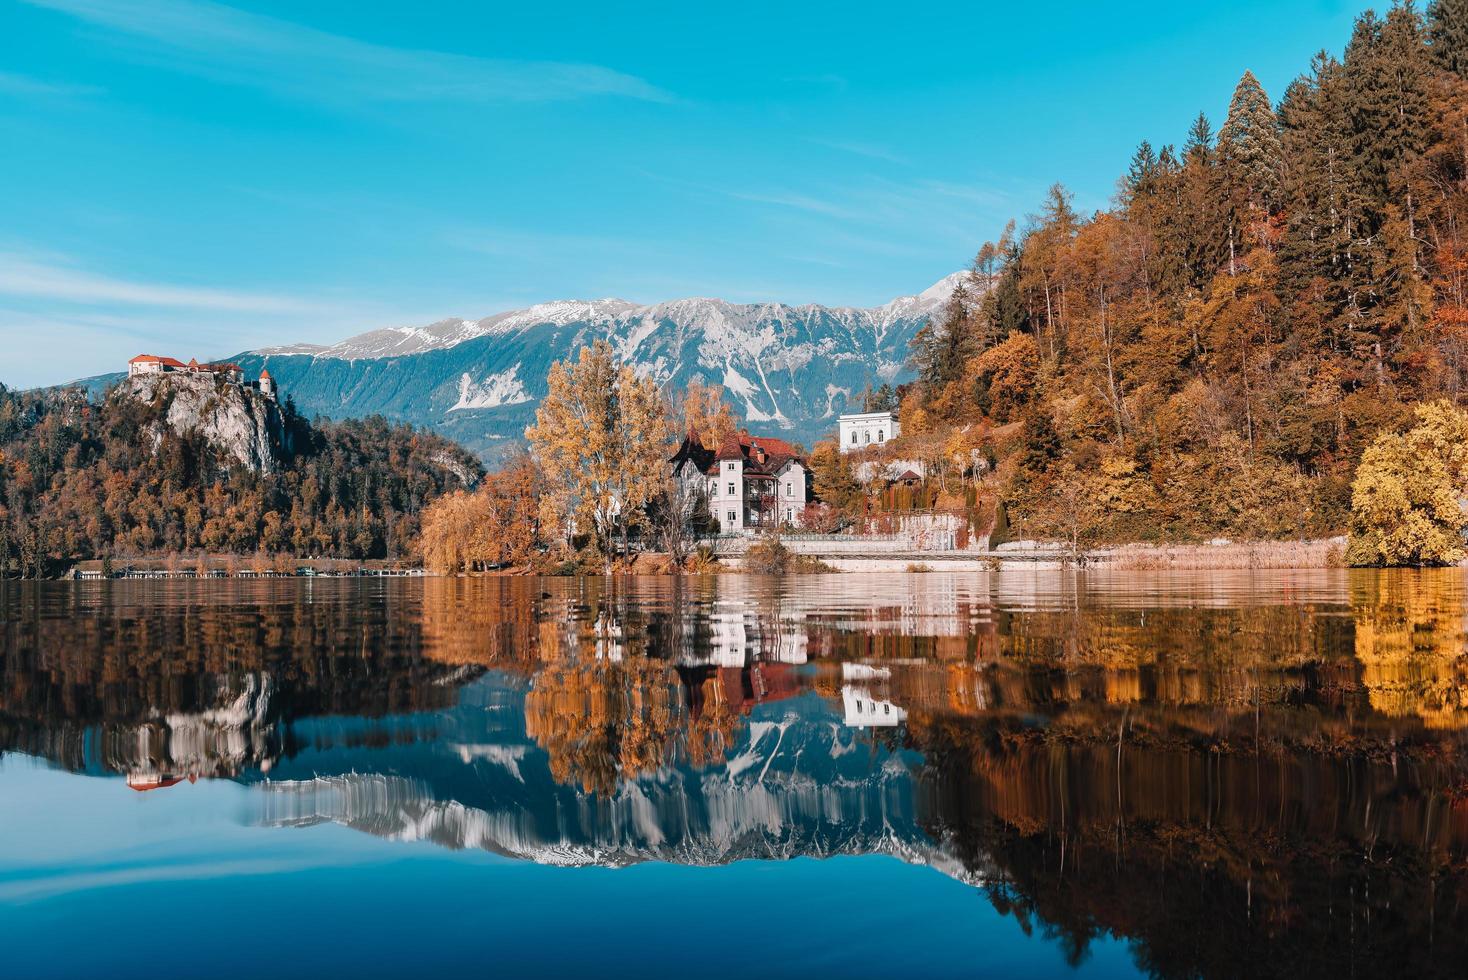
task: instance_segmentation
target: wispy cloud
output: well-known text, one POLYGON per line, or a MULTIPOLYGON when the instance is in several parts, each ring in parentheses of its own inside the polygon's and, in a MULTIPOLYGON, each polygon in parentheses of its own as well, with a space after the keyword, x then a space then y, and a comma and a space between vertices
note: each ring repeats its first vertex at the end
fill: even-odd
POLYGON ((99 94, 103 90, 95 86, 48 81, 21 74, 0 71, 0 93, 22 96, 61 97, 71 97, 99 94))
POLYGON ((324 309, 322 304, 293 297, 121 279, 93 273, 71 266, 18 253, 0 253, 0 295, 86 304, 113 304, 268 314, 301 314, 324 309))
POLYGON ((829 201, 794 192, 757 192, 727 191, 728 195, 737 199, 818 214, 841 219, 853 219, 861 216, 850 208, 839 205, 829 201))
POLYGON ((777 188, 735 189, 644 171, 646 177, 702 194, 770 206, 788 214, 801 215, 824 226, 821 235, 831 237, 841 229, 864 229, 882 231, 881 239, 863 238, 863 251, 880 242, 886 250, 906 248, 903 243, 922 243, 925 248, 958 246, 965 249, 993 228, 1001 227, 1014 198, 1000 189, 976 185, 931 181, 900 181, 866 176, 850 183, 827 186, 820 197, 802 191, 777 188))
POLYGON ((809 142, 855 155, 887 162, 905 165, 911 162, 906 158, 881 145, 856 141, 838 140, 811 138, 809 142))
POLYGON ((431 102, 551 101, 602 95, 671 102, 673 97, 644 79, 597 65, 564 62, 497 59, 384 46, 200 0, 22 0, 33 5, 62 12, 120 35, 137 46, 137 53, 160 61, 167 67, 224 82, 261 87, 299 98, 330 102, 431 102))

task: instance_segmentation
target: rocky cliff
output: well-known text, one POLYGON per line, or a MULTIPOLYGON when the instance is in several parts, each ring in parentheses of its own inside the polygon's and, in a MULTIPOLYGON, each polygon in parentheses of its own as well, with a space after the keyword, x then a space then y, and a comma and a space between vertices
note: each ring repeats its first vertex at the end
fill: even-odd
POLYGON ((276 402, 252 388, 206 374, 169 373, 133 376, 122 381, 111 396, 117 399, 130 399, 149 405, 159 413, 154 425, 155 438, 161 437, 164 425, 179 435, 201 435, 225 460, 260 473, 274 472, 290 452, 290 438, 283 414, 276 402))

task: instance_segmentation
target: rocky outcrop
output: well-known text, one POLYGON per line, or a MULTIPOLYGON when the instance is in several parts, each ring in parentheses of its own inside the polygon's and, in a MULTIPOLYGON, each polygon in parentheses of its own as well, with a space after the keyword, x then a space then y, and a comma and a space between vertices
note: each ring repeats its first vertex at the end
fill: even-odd
POLYGON ((287 428, 278 404, 255 389, 207 374, 168 373, 132 376, 122 381, 112 397, 133 399, 154 407, 159 413, 156 434, 160 439, 165 426, 180 435, 198 434, 205 438, 223 460, 263 473, 275 471, 290 451, 287 428))

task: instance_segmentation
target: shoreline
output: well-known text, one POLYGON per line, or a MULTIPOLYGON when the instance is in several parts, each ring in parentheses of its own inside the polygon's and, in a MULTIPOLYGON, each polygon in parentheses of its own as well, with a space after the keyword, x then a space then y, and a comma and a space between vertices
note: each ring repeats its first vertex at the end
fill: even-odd
MULTIPOLYGON (((794 554, 814 558, 835 573, 896 573, 993 572, 1011 570, 1199 571, 1257 569, 1319 569, 1344 567, 1345 537, 1319 539, 1179 544, 1127 544, 1091 549, 1072 554, 1049 542, 1015 542, 991 550, 882 552, 860 547, 860 538, 826 547, 795 539, 784 542, 794 554)), ((58 578, 62 580, 170 580, 344 577, 445 577, 411 562, 386 560, 300 559, 287 556, 159 556, 112 560, 111 576, 104 575, 104 561, 97 559, 76 562, 58 578)), ((663 576, 709 574, 742 574, 742 547, 717 556, 718 567, 705 572, 669 572, 662 553, 644 553, 615 574, 663 576)), ((542 574, 527 565, 470 574, 464 577, 516 577, 542 574)))

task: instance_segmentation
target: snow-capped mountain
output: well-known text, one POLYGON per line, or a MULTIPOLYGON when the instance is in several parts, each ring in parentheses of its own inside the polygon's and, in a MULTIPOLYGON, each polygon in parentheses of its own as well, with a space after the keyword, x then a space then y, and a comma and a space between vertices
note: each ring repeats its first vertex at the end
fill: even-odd
POLYGON ((954 273, 917 294, 868 309, 773 303, 737 304, 718 299, 691 298, 643 306, 617 299, 549 302, 476 320, 450 319, 421 327, 374 330, 330 346, 303 344, 257 350, 235 358, 252 374, 265 366, 305 413, 341 417, 377 413, 435 428, 491 459, 520 438, 544 392, 549 365, 597 339, 608 339, 627 362, 672 390, 696 378, 725 387, 735 408, 749 424, 809 443, 830 432, 836 415, 851 409, 863 387, 907 380, 906 359, 910 338, 946 303, 966 273, 954 273))

